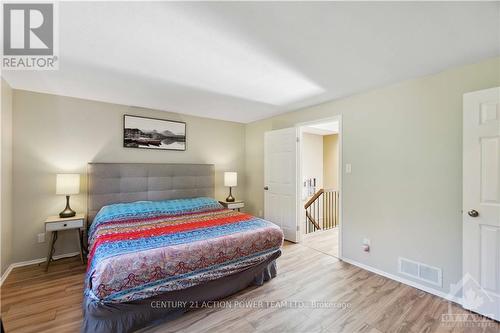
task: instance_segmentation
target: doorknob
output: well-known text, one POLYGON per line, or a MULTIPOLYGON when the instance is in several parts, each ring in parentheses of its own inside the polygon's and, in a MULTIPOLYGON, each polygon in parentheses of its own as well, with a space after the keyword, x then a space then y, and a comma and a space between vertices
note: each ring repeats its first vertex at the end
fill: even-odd
POLYGON ((473 210, 468 211, 468 215, 471 217, 475 218, 479 216, 479 212, 473 209, 473 210))
POLYGON ((264 190, 268 191, 266 190, 269 190, 269 188, 270 187, 266 186, 265 185, 264 190))

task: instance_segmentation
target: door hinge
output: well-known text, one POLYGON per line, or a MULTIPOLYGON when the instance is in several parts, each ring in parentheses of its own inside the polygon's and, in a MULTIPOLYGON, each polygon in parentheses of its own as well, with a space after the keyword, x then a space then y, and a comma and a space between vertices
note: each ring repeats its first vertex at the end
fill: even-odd
POLYGON ((297 231, 300 231, 300 228, 298 224, 297 227, 297 231))
POLYGON ((296 137, 296 142, 300 142, 300 138, 298 137, 296 137))

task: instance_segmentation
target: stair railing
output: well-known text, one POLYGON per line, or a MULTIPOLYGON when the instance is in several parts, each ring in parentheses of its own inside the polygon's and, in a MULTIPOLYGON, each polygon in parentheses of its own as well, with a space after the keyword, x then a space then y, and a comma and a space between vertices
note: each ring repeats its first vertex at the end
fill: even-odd
POLYGON ((304 206, 306 218, 306 233, 310 233, 319 230, 325 230, 337 227, 339 220, 339 209, 338 200, 339 196, 337 191, 329 189, 320 189, 306 202, 304 206))

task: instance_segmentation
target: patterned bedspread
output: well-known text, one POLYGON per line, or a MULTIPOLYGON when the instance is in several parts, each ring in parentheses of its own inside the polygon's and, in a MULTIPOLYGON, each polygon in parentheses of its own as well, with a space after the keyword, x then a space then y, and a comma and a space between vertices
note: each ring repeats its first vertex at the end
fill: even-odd
POLYGON ((117 303, 148 298, 169 291, 183 289, 238 272, 264 261, 282 246, 283 234, 280 228, 270 222, 242 213, 225 209, 211 197, 162 201, 145 201, 110 205, 102 208, 95 218, 89 232, 89 253, 86 282, 86 295, 98 302, 117 303))

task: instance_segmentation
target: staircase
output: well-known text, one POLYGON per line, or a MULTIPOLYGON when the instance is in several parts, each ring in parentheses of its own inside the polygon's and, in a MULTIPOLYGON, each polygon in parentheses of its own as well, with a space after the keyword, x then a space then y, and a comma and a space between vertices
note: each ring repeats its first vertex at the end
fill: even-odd
POLYGON ((310 198, 304 206, 306 218, 306 227, 305 229, 306 233, 311 233, 320 230, 325 230, 337 227, 339 220, 338 216, 339 216, 338 192, 334 190, 320 189, 310 198))

